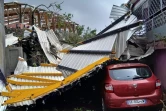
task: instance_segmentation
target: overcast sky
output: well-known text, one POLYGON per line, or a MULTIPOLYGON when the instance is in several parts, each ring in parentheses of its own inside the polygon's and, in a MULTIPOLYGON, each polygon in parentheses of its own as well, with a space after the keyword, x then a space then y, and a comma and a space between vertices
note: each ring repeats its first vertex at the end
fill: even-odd
MULTIPOLYGON (((31 5, 35 5, 36 6, 40 4, 44 4, 48 6, 49 4, 54 2, 56 1, 59 3, 61 3, 63 1, 65 2, 62 4, 62 10, 63 14, 64 12, 73 14, 74 16, 72 20, 81 25, 85 25, 87 28, 88 26, 92 29, 94 29, 96 28, 98 32, 103 29, 111 23, 111 20, 109 19, 109 15, 111 11, 112 7, 113 4, 117 5, 121 5, 123 3, 127 3, 128 0, 22 0, 18 0, 17 1, 27 3, 31 5)), ((3 1, 6 2, 16 1, 17 0, 5 0, 3 1)))

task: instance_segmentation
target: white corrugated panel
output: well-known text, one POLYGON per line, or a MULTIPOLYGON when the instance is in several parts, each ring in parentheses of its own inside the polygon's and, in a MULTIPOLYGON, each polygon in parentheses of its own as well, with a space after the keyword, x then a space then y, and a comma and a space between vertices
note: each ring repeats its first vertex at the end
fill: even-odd
POLYGON ((13 36, 13 32, 12 34, 8 34, 7 33, 6 38, 5 42, 6 41, 5 43, 6 47, 14 44, 18 43, 18 37, 13 36))
POLYGON ((55 68, 57 67, 45 67, 41 66, 37 67, 32 67, 30 65, 26 71, 23 72, 25 73, 29 73, 27 72, 32 73, 62 73, 55 68))
POLYGON ((60 43, 57 37, 53 31, 54 30, 48 30, 50 31, 46 31, 47 36, 52 46, 53 45, 56 47, 57 51, 57 56, 61 58, 62 58, 64 54, 63 53, 59 53, 59 50, 60 52, 63 48, 60 43))
MULTIPOLYGON (((9 98, 1 96, 0 97, 0 111, 5 111, 7 106, 2 106, 2 105, 4 102, 5 101, 9 98)), ((0 79, 0 92, 5 92, 6 90, 6 88, 2 81, 0 79)))
POLYGON ((137 17, 133 15, 130 15, 129 18, 126 18, 117 24, 113 27, 104 33, 106 33, 116 29, 126 26, 130 24, 132 24, 136 22, 137 21, 137 17))
POLYGON ((35 26, 34 27, 37 33, 39 40, 41 46, 46 56, 50 63, 54 63, 58 64, 58 61, 55 57, 55 56, 50 53, 50 45, 48 41, 46 32, 41 30, 35 26))
POLYGON ((128 12, 128 9, 120 6, 113 5, 110 16, 110 18, 117 19, 119 18, 128 12))
POLYGON ((127 43, 126 43, 134 33, 136 30, 135 29, 132 29, 119 33, 117 38, 115 48, 116 48, 115 53, 116 51, 116 57, 119 58, 126 49, 127 47, 127 43))
POLYGON ((62 76, 31 76, 33 77, 46 79, 55 80, 61 81, 65 78, 62 76))
POLYGON ((81 45, 72 49, 73 50, 83 50, 98 51, 112 51, 113 46, 116 38, 117 36, 117 34, 113 35, 99 39, 86 44, 81 45))
POLYGON ((139 60, 143 58, 147 57, 152 54, 153 54, 154 50, 154 47, 150 47, 147 52, 143 55, 135 58, 131 58, 130 60, 139 60))
POLYGON ((108 58, 108 54, 82 54, 74 53, 70 53, 65 55, 64 56, 60 64, 58 64, 69 68, 70 68, 74 69, 79 70, 98 60, 100 60, 102 58, 107 56, 108 58))
POLYGON ((56 46, 58 50, 62 50, 62 47, 57 37, 53 31, 54 30, 50 30, 46 32, 48 38, 51 43, 52 44, 56 46))
POLYGON ((12 89, 13 90, 17 90, 30 89, 43 88, 47 86, 23 86, 10 84, 10 86, 12 89))
POLYGON ((125 55, 130 54, 128 55, 137 57, 143 55, 144 55, 144 50, 143 52, 142 48, 133 46, 134 45, 128 45, 127 49, 125 51, 122 55, 125 55))
POLYGON ((21 74, 26 71, 28 66, 27 67, 27 63, 24 59, 24 58, 19 57, 17 65, 15 69, 14 74, 21 74))

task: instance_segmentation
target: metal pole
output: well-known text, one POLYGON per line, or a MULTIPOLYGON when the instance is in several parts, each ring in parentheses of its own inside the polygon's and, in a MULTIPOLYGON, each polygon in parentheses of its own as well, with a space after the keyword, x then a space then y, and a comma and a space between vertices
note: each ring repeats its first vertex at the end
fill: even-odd
POLYGON ((2 71, 4 75, 5 73, 5 37, 4 22, 4 0, 0 0, 0 16, 1 14, 0 19, 0 68, 2 71))

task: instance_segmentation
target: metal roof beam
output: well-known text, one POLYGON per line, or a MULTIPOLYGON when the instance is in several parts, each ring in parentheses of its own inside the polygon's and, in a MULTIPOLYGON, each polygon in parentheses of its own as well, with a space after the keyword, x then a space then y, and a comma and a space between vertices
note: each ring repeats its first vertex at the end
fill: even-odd
POLYGON ((108 36, 122 32, 130 29, 138 26, 144 22, 141 20, 137 22, 123 27, 119 28, 109 32, 105 33, 101 35, 97 35, 97 36, 88 40, 84 41, 80 43, 79 44, 79 45, 82 44, 88 43, 92 41, 100 39, 108 36))
POLYGON ((101 51, 95 50, 97 51, 93 50, 71 50, 68 52, 75 53, 79 53, 86 54, 84 53, 89 54, 111 54, 111 51, 101 51))
POLYGON ((128 12, 114 22, 108 26, 100 32, 96 35, 101 35, 102 34, 117 24, 123 20, 130 12, 131 11, 128 12))

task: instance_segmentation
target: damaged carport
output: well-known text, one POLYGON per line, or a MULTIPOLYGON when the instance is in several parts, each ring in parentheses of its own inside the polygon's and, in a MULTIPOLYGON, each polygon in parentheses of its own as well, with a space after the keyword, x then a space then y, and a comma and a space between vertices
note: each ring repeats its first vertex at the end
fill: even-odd
POLYGON ((136 16, 135 18, 132 14, 128 19, 122 20, 121 23, 122 25, 116 24, 111 31, 101 34, 96 37, 86 41, 82 42, 82 44, 77 47, 76 47, 71 50, 69 50, 67 54, 65 54, 60 63, 57 67, 58 70, 62 72, 63 76, 65 77, 62 81, 58 81, 55 83, 46 86, 46 87, 36 90, 30 90, 25 92, 24 90, 19 91, 13 90, 8 92, 2 93, 1 92, 2 96, 7 96, 7 94, 10 98, 6 101, 5 101, 3 105, 16 106, 21 106, 26 105, 35 104, 36 100, 50 94, 50 93, 57 92, 57 93, 62 92, 68 89, 73 87, 75 83, 81 82, 82 81, 78 81, 82 78, 87 78, 90 76, 94 76, 91 74, 98 74, 96 73, 91 73, 99 69, 100 69, 105 65, 106 65, 108 60, 110 63, 110 57, 113 59, 120 58, 120 57, 126 48, 126 40, 127 42, 132 35, 133 35, 137 28, 134 28, 140 25, 141 25, 142 21, 137 21, 136 16), (115 54, 112 52, 116 52, 115 54), (15 93, 13 92, 17 92, 17 94, 15 93), (31 102, 26 102, 29 101, 31 102))

